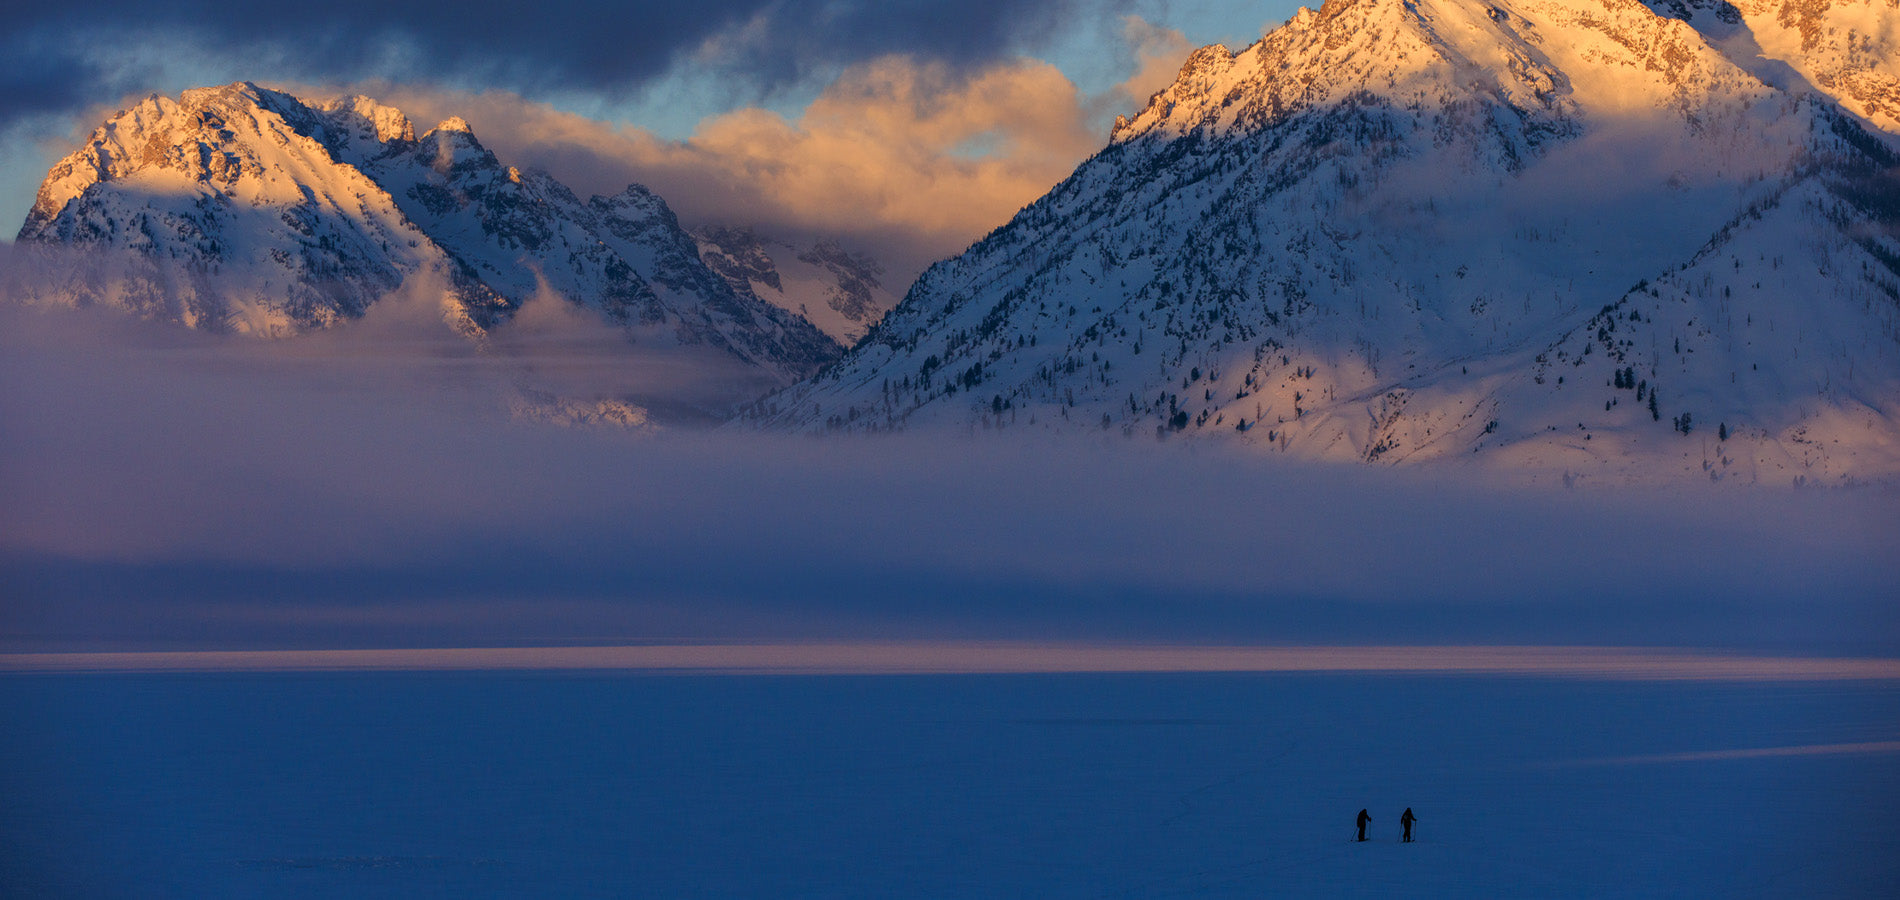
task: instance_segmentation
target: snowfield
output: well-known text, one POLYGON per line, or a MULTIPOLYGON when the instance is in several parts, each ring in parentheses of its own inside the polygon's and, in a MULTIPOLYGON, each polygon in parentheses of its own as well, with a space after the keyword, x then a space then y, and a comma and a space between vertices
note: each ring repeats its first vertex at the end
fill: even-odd
POLYGON ((1895 0, 1337 0, 1239 50, 1205 47, 1068 180, 898 297, 874 259, 734 229, 689 231, 644 187, 583 200, 549 176, 504 165, 456 118, 425 131, 366 97, 311 103, 245 82, 144 101, 114 116, 51 172, 16 246, 0 251, 0 897, 58 898, 1892 897, 1900 873, 1900 25, 1895 0), (1405 808, 1418 814, 1418 842, 1396 842, 1405 808), (1361 807, 1374 816, 1371 842, 1350 840, 1361 807))
POLYGON ((1305 675, 680 676, 486 673, 0 675, 1 762, 0 879, 15 896, 106 897, 1324 897, 1883 897, 1900 873, 1900 839, 1890 826, 1900 787, 1900 685, 1892 681, 1754 684, 1445 676, 1305 675), (1419 818, 1415 844, 1397 844, 1399 812, 1410 806, 1419 818), (1353 817, 1362 806, 1374 815, 1369 843, 1352 843, 1353 817))
POLYGON ((260 342, 148 330, 106 313, 26 313, 0 316, 0 383, 34 388, 0 393, 0 657, 81 651, 366 650, 492 648, 696 642, 984 640, 1256 645, 1608 645, 1737 658, 1808 658, 1804 665, 1723 671, 1583 666, 1416 672, 963 674, 731 675, 500 671, 110 673, 0 671, 0 895, 35 897, 430 897, 1881 896, 1894 880, 1900 645, 1900 508, 1890 490, 1554 487, 1400 470, 1260 460, 1210 447, 1091 437, 1034 440, 666 435, 550 428, 499 408, 520 364, 421 344, 394 356, 343 340, 288 359, 260 342), (1418 844, 1396 845, 1395 816, 1409 805, 1420 818, 1418 844), (1361 806, 1377 815, 1374 843, 1347 841, 1361 806), (1874 672, 1827 659, 1873 658, 1874 672))

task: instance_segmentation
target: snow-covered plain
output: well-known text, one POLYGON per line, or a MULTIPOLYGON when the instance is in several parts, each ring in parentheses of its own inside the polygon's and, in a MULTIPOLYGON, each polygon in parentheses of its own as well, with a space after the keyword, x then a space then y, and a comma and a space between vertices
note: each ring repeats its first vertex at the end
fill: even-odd
MULTIPOLYGON (((1208 446, 1104 436, 1035 439, 805 438, 558 428, 512 416, 508 398, 619 362, 546 352, 592 334, 574 322, 494 355, 420 337, 382 306, 354 326, 285 347, 146 327, 103 310, 0 310, 0 385, 0 444, 0 652, 466 647, 686 641, 940 640, 1281 644, 1613 644, 1752 655, 1900 659, 1900 509, 1890 488, 1789 490, 1702 483, 1641 490, 1581 482, 1574 490, 1444 473, 1259 460, 1208 446)), ((0 664, 0 897, 185 897, 1759 896, 1880 896, 1893 883, 1900 679, 1699 681, 1645 676, 1282 674, 651 675, 630 672, 24 673, 0 664), (1409 805, 1420 817, 1420 843, 1395 844, 1397 814, 1409 805), (1378 816, 1372 844, 1347 841, 1359 807, 1378 816)))
POLYGON ((105 897, 1468 897, 1886 897, 1900 871, 1892 814, 1900 789, 1900 687, 1893 683, 1745 684, 1367 675, 1142 675, 747 677, 491 673, 0 675, 0 808, 0 877, 12 896, 105 897), (1408 805, 1420 817, 1416 844, 1399 844, 1396 819, 1408 805), (1373 812, 1372 842, 1351 843, 1354 813, 1373 812), (1709 752, 1781 747, 1768 755, 1709 752))

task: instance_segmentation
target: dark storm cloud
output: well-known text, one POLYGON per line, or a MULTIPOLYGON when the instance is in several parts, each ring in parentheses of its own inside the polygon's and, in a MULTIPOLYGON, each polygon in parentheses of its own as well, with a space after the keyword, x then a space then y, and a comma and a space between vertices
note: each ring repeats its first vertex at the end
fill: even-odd
POLYGON ((554 0, 528 6, 484 0, 422 0, 394 3, 360 0, 273 8, 265 15, 254 4, 217 0, 161 4, 105 0, 83 5, 0 3, 0 111, 0 125, 19 115, 111 102, 126 93, 169 88, 151 82, 151 69, 188 70, 201 59, 220 58, 260 68, 234 77, 335 83, 375 79, 441 82, 524 91, 579 90, 613 94, 637 87, 690 55, 730 76, 733 88, 765 94, 805 76, 894 51, 961 66, 980 63, 1034 44, 1070 4, 1030 0, 985 0, 956 4, 862 0, 707 0, 690 4, 659 2, 623 5, 554 0))
POLYGON ((94 61, 77 57, 66 49, 54 47, 44 41, 25 41, 9 38, 0 44, 7 50, 0 60, 0 126, 26 116, 72 110, 94 100, 89 90, 108 81, 107 75, 94 61))

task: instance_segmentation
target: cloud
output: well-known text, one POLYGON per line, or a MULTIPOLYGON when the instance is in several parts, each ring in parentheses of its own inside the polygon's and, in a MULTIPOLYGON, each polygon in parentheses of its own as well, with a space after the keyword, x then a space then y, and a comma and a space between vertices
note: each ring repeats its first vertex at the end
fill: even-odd
POLYGON ((849 70, 794 121, 760 109, 743 110, 707 120, 688 141, 648 143, 637 164, 657 184, 679 184, 674 193, 707 205, 703 217, 741 221, 759 214, 810 230, 857 232, 866 237, 897 230, 936 256, 959 250, 1051 187, 1103 141, 1086 123, 1074 85, 1050 64, 1028 61, 1006 63, 963 77, 940 66, 891 56, 849 70))
POLYGON ((711 0, 690 4, 650 2, 612 8, 584 0, 550 0, 530 8, 482 0, 422 0, 397 4, 359 0, 273 8, 268 15, 235 0, 164 4, 108 0, 88 5, 5 3, 0 9, 0 119, 19 108, 74 108, 113 100, 128 90, 177 89, 127 71, 127 60, 175 72, 249 66, 222 79, 291 80, 338 83, 377 78, 499 88, 533 95, 566 89, 625 95, 683 62, 714 69, 763 96, 785 85, 892 52, 893 48, 955 67, 985 64, 1037 45, 1063 16, 1073 14, 1074 3, 1039 0, 977 0, 949 10, 935 3, 861 0, 711 0))
MULTIPOLYGON (((561 108, 640 124, 675 137, 706 116, 749 107, 796 108, 841 76, 898 53, 942 81, 982 80, 985 72, 1047 48, 1068 23, 1111 14, 1134 0, 978 0, 950 8, 937 3, 860 0, 710 0, 696 4, 644 3, 613 9, 578 0, 552 0, 529 9, 496 3, 437 0, 395 4, 357 0, 272 10, 268 16, 233 0, 201 0, 180 4, 142 4, 109 0, 84 6, 0 2, 0 151, 17 160, 34 159, 0 179, 0 202, 22 214, 43 165, 96 124, 102 113, 138 95, 241 80, 275 84, 404 84, 440 91, 495 92, 556 104, 561 108)), ((978 186, 988 196, 998 179, 1021 176, 991 168, 978 186)), ((723 122, 728 134, 741 123, 723 122)))
POLYGON ((14 40, 0 41, 8 50, 5 62, 0 64, 0 123, 11 123, 27 117, 48 113, 67 113, 84 107, 98 98, 89 96, 89 88, 109 81, 109 76, 99 60, 78 58, 45 42, 14 40))
MULTIPOLYGON (((1900 625, 1889 594, 1900 573, 1900 527, 1890 493, 1753 491, 1703 485, 1666 490, 1576 492, 1472 482, 1447 471, 1294 465, 1201 447, 1114 439, 989 440, 938 435, 826 440, 721 430, 644 436, 614 429, 560 429, 507 417, 520 365, 416 337, 417 320, 397 315, 371 340, 241 341, 151 326, 101 311, 33 311, 2 304, 0 317, 0 493, 0 648, 454 645, 846 637, 1710 645, 1891 653, 1900 625)), ((537 326, 560 336, 570 327, 554 315, 537 326)))
MULTIPOLYGON (((153 355, 200 361, 221 371, 243 370, 289 396, 310 392, 308 403, 323 404, 354 395, 377 395, 392 383, 404 386, 396 394, 439 414, 506 419, 511 414, 594 408, 606 400, 668 426, 705 424, 732 406, 774 387, 769 378, 721 348, 706 345, 656 346, 634 339, 619 325, 543 287, 509 319, 472 341, 451 325, 449 287, 438 275, 419 271, 371 305, 362 317, 291 339, 226 340, 222 336, 166 325, 177 317, 162 298, 179 286, 135 256, 39 245, 0 246, 0 314, 16 333, 6 344, 26 360, 48 363, 45 347, 139 361, 153 355), (63 308, 77 296, 88 308, 63 308)), ((192 281, 191 293, 214 304, 260 290, 240 273, 225 273, 192 281)), ((195 381, 196 368, 179 370, 179 390, 224 389, 220 380, 195 381)))
MULTIPOLYGON (((460 114, 509 160, 548 169, 583 193, 614 193, 633 180, 653 186, 690 221, 759 225, 793 238, 832 238, 875 254, 901 278, 964 247, 1053 185, 1103 142, 1106 121, 1172 73, 1187 43, 1179 32, 1127 15, 1113 56, 1140 67, 1121 87, 1087 97, 1055 66, 1023 55, 1053 48, 1080 21, 1110 20, 1134 0, 986 0, 947 11, 938 4, 776 0, 717 0, 691 6, 655 3, 612 16, 573 0, 538 5, 532 15, 492 5, 345 3, 258 17, 226 0, 155 6, 108 1, 104 8, 9 4, 0 14, 0 140, 10 156, 56 158, 110 109, 134 95, 246 78, 320 96, 343 84, 403 107, 423 124, 460 114), (576 112, 613 119, 639 112, 640 123, 593 122, 576 112)), ((27 165, 0 184, 0 198, 23 208, 37 180, 27 165)))
POLYGON ((598 122, 505 92, 460 93, 396 86, 364 85, 425 122, 454 113, 470 120, 479 138, 506 159, 547 169, 582 193, 614 193, 633 180, 655 189, 690 223, 757 225, 772 233, 838 238, 871 251, 904 275, 963 248, 1053 186, 1106 139, 1090 123, 1085 99, 1059 70, 1047 63, 1019 58, 970 71, 908 57, 888 56, 850 67, 794 119, 753 107, 708 118, 684 141, 665 140, 641 129, 598 122))
POLYGON ((1178 30, 1151 24, 1139 16, 1129 15, 1124 18, 1124 38, 1136 58, 1137 68, 1129 78, 1117 86, 1118 92, 1139 109, 1155 93, 1166 88, 1176 80, 1183 63, 1193 48, 1183 33, 1178 30))

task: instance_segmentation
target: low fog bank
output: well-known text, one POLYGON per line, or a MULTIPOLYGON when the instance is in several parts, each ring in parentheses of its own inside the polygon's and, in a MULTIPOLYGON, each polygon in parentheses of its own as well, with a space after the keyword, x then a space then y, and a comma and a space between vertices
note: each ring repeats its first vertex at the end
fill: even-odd
POLYGON ((67 352, 164 354, 226 370, 249 367, 249 377, 281 382, 287 390, 329 392, 356 384, 386 394, 394 387, 418 395, 431 407, 446 403, 492 409, 498 401, 513 414, 567 421, 612 406, 623 424, 709 425, 780 384, 773 375, 712 344, 677 345, 670 335, 642 326, 627 328, 544 287, 505 320, 473 335, 463 332, 448 283, 434 273, 411 273, 400 286, 378 297, 360 317, 289 337, 278 287, 242 272, 188 273, 130 254, 104 253, 83 248, 0 245, 0 329, 10 356, 67 352), (195 331, 175 324, 196 321, 203 327, 195 331))
POLYGON ((691 430, 566 428, 517 417, 522 367, 432 341, 313 339, 261 343, 152 327, 111 312, 0 310, 0 650, 384 647, 806 639, 1034 639, 1297 643, 1584 643, 1767 648, 1816 653, 1900 653, 1900 500, 1889 490, 1801 492, 1723 487, 1564 490, 1475 483, 1444 471, 1322 467, 1240 457, 1206 447, 1115 439, 819 439, 691 430))

